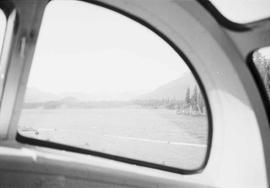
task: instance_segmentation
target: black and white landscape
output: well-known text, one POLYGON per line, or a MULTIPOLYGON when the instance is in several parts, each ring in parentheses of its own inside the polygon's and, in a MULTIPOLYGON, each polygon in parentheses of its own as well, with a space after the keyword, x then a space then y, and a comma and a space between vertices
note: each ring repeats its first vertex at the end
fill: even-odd
POLYGON ((207 118, 204 105, 202 113, 199 109, 199 102, 201 94, 195 80, 190 73, 185 73, 180 77, 156 88, 146 93, 119 93, 123 101, 112 95, 111 100, 106 99, 101 100, 97 94, 83 93, 76 92, 70 93, 55 94, 42 91, 35 88, 28 88, 25 98, 24 108, 19 122, 21 134, 35 138, 68 144, 116 155, 134 158, 172 166, 180 166, 186 168, 190 168, 200 166, 201 161, 204 157, 206 151, 207 139, 207 118), (176 154, 169 156, 165 154, 168 152, 176 154))

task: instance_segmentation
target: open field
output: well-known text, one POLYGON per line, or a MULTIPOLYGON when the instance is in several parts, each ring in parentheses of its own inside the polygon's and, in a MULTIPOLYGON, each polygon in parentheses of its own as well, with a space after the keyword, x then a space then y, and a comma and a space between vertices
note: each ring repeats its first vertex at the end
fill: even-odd
POLYGON ((121 108, 99 109, 52 109, 48 110, 44 109, 31 109, 23 110, 19 123, 20 129, 20 133, 26 136, 87 148, 93 150, 111 154, 118 155, 175 167, 191 169, 200 166, 204 159, 207 145, 207 118, 204 116, 197 116, 177 115, 174 110, 160 109, 146 109, 137 107, 121 108))

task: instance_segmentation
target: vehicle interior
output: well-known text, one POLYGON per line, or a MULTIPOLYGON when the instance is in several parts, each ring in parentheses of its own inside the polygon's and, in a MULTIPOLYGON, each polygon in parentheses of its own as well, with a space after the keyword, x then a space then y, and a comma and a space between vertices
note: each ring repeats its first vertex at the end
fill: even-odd
POLYGON ((233 10, 231 4, 221 10, 217 0, 74 0, 1 0, 0 5, 4 24, 0 23, 0 40, 2 40, 0 65, 0 187, 122 187, 165 187, 193 188, 220 187, 235 187, 266 188, 270 186, 270 97, 270 50, 266 49, 267 55, 261 56, 255 53, 270 45, 270 6, 268 1, 256 2, 249 0, 253 4, 249 11, 254 11, 254 17, 247 18, 245 13, 242 21, 231 19, 225 12, 229 10, 241 13, 242 6, 233 10), (263 75, 255 62, 256 58, 266 67, 263 75), (186 72, 194 78, 184 77, 186 72), (186 88, 175 89, 180 85, 186 88))

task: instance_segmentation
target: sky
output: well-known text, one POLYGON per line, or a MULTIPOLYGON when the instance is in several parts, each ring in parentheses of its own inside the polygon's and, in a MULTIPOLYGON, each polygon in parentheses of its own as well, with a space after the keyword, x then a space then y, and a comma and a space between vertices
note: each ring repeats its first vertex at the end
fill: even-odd
POLYGON ((116 95, 120 93, 143 93, 151 91, 161 85, 178 78, 185 72, 189 71, 187 66, 176 52, 162 39, 146 27, 130 19, 112 11, 98 6, 82 2, 70 1, 52 1, 46 8, 40 31, 29 78, 28 87, 33 87, 48 92, 57 94, 61 93, 70 92, 97 93, 101 95, 106 92, 116 95))
MULTIPOLYGON (((98 6, 83 2, 77 1, 66 1, 61 0, 50 2, 46 8, 41 27, 35 52, 29 79, 28 87, 56 94, 71 92, 94 93, 98 95, 119 95, 119 93, 130 95, 147 93, 160 86, 178 78, 185 72, 189 71, 188 67, 178 54, 162 39, 150 30, 136 22, 113 11, 98 6)), ((234 21, 241 23, 251 22, 266 16, 270 16, 270 0, 210 0, 225 16, 234 21)), ((5 18, 3 12, 0 10, 0 43, 2 43, 5 27, 5 18)), ((270 56, 269 48, 261 51, 266 57, 270 56)))

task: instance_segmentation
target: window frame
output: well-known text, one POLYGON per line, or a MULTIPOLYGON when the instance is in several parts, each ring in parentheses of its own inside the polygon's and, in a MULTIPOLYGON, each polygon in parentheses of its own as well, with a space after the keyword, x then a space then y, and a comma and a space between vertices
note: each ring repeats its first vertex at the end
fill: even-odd
MULTIPOLYGON (((94 156, 101 157, 108 159, 141 166, 156 169, 175 173, 188 175, 191 174, 196 174, 202 172, 206 165, 209 159, 210 153, 211 148, 213 127, 212 124, 212 116, 208 99, 206 93, 205 89, 202 83, 191 62, 188 58, 166 35, 161 32, 156 28, 146 21, 138 17, 118 8, 102 2, 85 0, 78 0, 84 2, 107 9, 115 12, 142 25, 158 36, 168 44, 178 55, 184 62, 191 72, 196 82, 199 87, 203 97, 205 104, 206 108, 207 124, 208 128, 207 139, 207 146, 205 154, 204 159, 199 167, 194 169, 185 169, 168 166, 136 159, 104 153, 92 150, 64 144, 48 141, 35 139, 35 138, 26 137, 22 135, 16 130, 16 140, 21 143, 29 144, 37 146, 62 150, 69 151, 77 153, 86 154, 94 156)), ((49 0, 46 5, 47 6, 53 0, 49 0)), ((44 14, 46 10, 42 13, 44 14)))
POLYGON ((3 42, 1 47, 0 58, 0 63, 3 69, 0 72, 3 76, 3 82, 1 83, 0 90, 0 140, 7 137, 7 133, 9 128, 9 125, 5 123, 5 120, 1 117, 5 116, 8 116, 8 113, 4 112, 3 112, 2 108, 4 101, 3 99, 5 94, 5 91, 7 87, 7 80, 8 74, 10 67, 10 62, 9 64, 11 54, 11 50, 14 45, 14 40, 13 42, 14 34, 16 27, 17 13, 15 8, 15 4, 11 1, 9 0, 5 0, 7 1, 0 1, 0 7, 3 12, 4 15, 6 20, 5 28, 5 32, 3 36, 3 42))
POLYGON ((214 17, 219 24, 223 26, 227 29, 234 31, 242 32, 243 31, 248 31, 257 28, 261 27, 264 23, 270 21, 270 17, 255 21, 246 23, 239 23, 232 21, 223 15, 209 0, 195 0, 197 1, 214 17))
POLYGON ((3 51, 7 51, 7 49, 4 49, 4 46, 8 46, 8 44, 3 44, 6 43, 7 39, 5 39, 6 33, 7 31, 9 34, 8 28, 12 27, 12 26, 8 26, 8 22, 10 24, 9 18, 10 8, 7 4, 6 6, 5 4, 0 2, 0 8, 3 13, 5 17, 5 26, 2 40, 2 46, 0 46, 0 52, 1 66, 0 75, 3 75, 3 78, 1 78, 3 82, 1 83, 0 84, 0 101, 2 100, 3 90, 5 82, 5 80, 7 69, 7 65, 8 65, 7 61, 5 57, 3 57, 3 51), (3 59, 5 60, 2 60, 3 59))
MULTIPOLYGON (((0 100, 1 102, 2 98, 4 87, 6 80, 6 75, 8 67, 8 56, 10 49, 10 43, 12 30, 14 26, 14 21, 15 17, 14 13, 12 13, 14 9, 14 4, 8 1, 7 2, 1 1, 0 2, 0 8, 2 11, 5 17, 5 25, 3 37, 2 46, 0 46, 0 57, 2 70, 0 70, 0 74, 4 76, 2 79, 3 79, 3 83, 1 83, 0 88, 0 100)), ((0 106, 1 108, 1 103, 0 106)))
POLYGON ((253 54, 257 51, 261 49, 262 48, 257 48, 249 53, 246 59, 247 65, 249 67, 250 71, 252 74, 256 83, 256 85, 259 91, 260 91, 260 95, 263 100, 263 104, 266 112, 268 116, 269 125, 270 127, 270 102, 269 98, 270 96, 268 96, 265 86, 259 71, 257 67, 256 66, 255 62, 253 60, 253 54))

